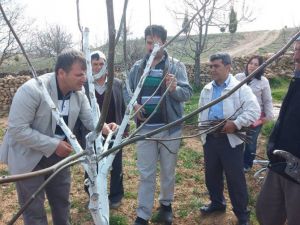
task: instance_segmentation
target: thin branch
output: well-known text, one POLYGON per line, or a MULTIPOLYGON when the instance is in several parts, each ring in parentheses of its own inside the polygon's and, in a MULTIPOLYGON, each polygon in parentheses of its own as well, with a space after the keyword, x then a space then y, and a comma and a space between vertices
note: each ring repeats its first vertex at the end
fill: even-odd
POLYGON ((114 15, 113 4, 112 0, 106 0, 107 12, 107 16, 109 23, 108 22, 109 40, 108 61, 108 81, 104 99, 103 104, 101 115, 98 123, 95 130, 97 134, 101 131, 106 119, 111 98, 113 80, 114 78, 114 66, 115 46, 115 32, 116 34, 115 28, 114 15))
POLYGON ((35 200, 37 196, 45 187, 56 175, 64 169, 68 168, 69 167, 78 163, 82 162, 83 161, 79 159, 79 160, 72 161, 62 166, 43 182, 43 183, 31 196, 24 204, 17 213, 17 214, 13 216, 13 217, 8 223, 8 225, 13 225, 16 221, 22 214, 29 205, 35 200))
POLYGON ((288 43, 275 54, 270 58, 267 60, 260 66, 242 81, 231 90, 227 93, 218 98, 204 106, 195 110, 187 115, 160 128, 154 130, 145 134, 140 136, 136 136, 129 140, 123 142, 119 145, 113 147, 106 152, 98 156, 98 160, 100 160, 105 157, 117 150, 127 145, 135 142, 152 136, 164 130, 166 130, 176 125, 180 124, 186 120, 198 114, 204 110, 209 108, 214 105, 225 99, 231 95, 243 85, 247 83, 250 80, 259 72, 264 69, 273 62, 285 52, 293 43, 300 35, 300 31, 299 30, 288 42, 288 43))
POLYGON ((58 170, 65 164, 70 162, 81 157, 86 155, 89 152, 85 151, 81 151, 81 152, 75 154, 68 157, 64 159, 52 166, 44 169, 32 172, 22 174, 6 176, 2 176, 0 179, 0 184, 8 183, 13 182, 20 181, 26 179, 27 179, 38 176, 45 175, 56 172, 58 170))
POLYGON ((77 22, 79 30, 81 34, 81 50, 83 50, 83 30, 81 24, 80 17, 80 13, 79 0, 76 0, 77 16, 77 22))
POLYGON ((128 138, 129 140, 132 137, 141 130, 144 126, 154 115, 156 113, 164 98, 169 91, 170 88, 174 80, 172 80, 172 81, 166 89, 162 96, 161 97, 158 103, 152 112, 146 120, 144 121, 143 122, 128 138))
POLYGON ((144 105, 141 105, 139 109, 136 111, 135 112, 131 117, 130 119, 133 119, 141 110, 152 98, 157 92, 162 85, 166 78, 166 77, 165 75, 156 89, 153 93, 143 104, 144 105))
POLYGON ((125 29, 126 32, 126 26, 122 25, 125 24, 126 18, 126 14, 128 2, 128 0, 124 0, 123 12, 122 17, 120 22, 118 31, 115 41, 115 46, 116 46, 118 42, 122 32, 122 28, 125 29))

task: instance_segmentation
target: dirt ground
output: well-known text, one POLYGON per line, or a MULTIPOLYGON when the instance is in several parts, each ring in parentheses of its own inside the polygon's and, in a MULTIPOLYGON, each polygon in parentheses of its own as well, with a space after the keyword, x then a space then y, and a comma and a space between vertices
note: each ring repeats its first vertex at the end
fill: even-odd
POLYGON ((241 40, 238 46, 230 49, 229 48, 228 53, 232 56, 237 56, 250 55, 256 52, 257 50, 258 49, 268 45, 272 43, 276 40, 280 33, 280 31, 272 30, 274 31, 268 31, 262 32, 260 36, 257 36, 257 34, 250 32, 246 35, 245 34, 245 39, 241 40))
MULTIPOLYGON (((202 216, 199 211, 200 206, 209 202, 208 194, 205 186, 203 157, 202 156, 192 168, 186 168, 183 161, 179 158, 178 163, 176 181, 175 200, 173 204, 174 218, 175 216, 173 225, 234 225, 237 221, 232 211, 227 192, 225 191, 228 205, 226 213, 222 214, 214 214, 210 216, 202 216)), ((124 148, 124 180, 125 196, 119 209, 117 210, 112 210, 111 215, 117 215, 126 218, 128 225, 132 224, 136 216, 135 211, 137 203, 138 174, 136 170, 136 156, 133 145, 124 148)), ((72 168, 72 189, 70 197, 72 202, 71 211, 71 216, 72 224, 77 224, 86 225, 93 224, 91 217, 88 211, 84 206, 87 201, 87 197, 83 190, 83 171, 81 166, 77 165, 72 168)), ((14 184, 5 184, 0 186, 0 225, 6 224, 12 216, 18 210, 17 198, 14 184)), ((250 196, 250 208, 253 214, 256 195, 259 191, 260 186, 253 176, 254 171, 246 174, 250 196)), ((193 138, 183 140, 182 148, 202 154, 202 149, 201 144, 198 138, 193 138)), ((259 146, 259 154, 263 154, 265 143, 264 139, 260 137, 259 146)), ((5 175, 6 166, 0 163, 0 175, 5 175)), ((159 206, 158 199, 158 190, 156 195, 155 204, 153 211, 159 206)), ((190 127, 184 130, 185 135, 192 134, 190 127)), ((0 127, 6 123, 6 119, 0 119, 0 127)), ((251 224, 257 224, 256 219, 251 217, 251 224)), ((46 204, 46 210, 49 216, 50 222, 50 209, 46 204)), ((22 224, 22 218, 20 218, 16 224, 22 224)), ((157 191, 159 188, 159 182, 157 182, 157 191)), ((156 224, 152 222, 149 224, 156 224)))

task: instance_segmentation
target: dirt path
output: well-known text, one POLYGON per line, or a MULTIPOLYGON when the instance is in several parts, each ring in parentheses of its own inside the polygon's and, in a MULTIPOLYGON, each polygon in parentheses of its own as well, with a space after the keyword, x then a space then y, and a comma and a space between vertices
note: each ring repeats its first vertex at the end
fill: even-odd
POLYGON ((239 42, 238 47, 237 47, 229 49, 228 52, 231 56, 238 56, 249 55, 254 53, 258 51, 258 49, 268 45, 275 41, 279 35, 280 31, 263 31, 265 32, 260 32, 260 36, 259 36, 254 32, 250 32, 245 35, 245 39, 239 42))

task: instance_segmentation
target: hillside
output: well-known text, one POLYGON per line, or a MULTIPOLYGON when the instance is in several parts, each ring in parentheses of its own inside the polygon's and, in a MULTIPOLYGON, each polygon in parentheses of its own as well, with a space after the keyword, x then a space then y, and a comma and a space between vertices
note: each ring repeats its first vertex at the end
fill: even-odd
MULTIPOLYGON (((206 61, 210 54, 220 51, 224 51, 229 53, 233 56, 242 56, 257 53, 262 54, 273 53, 279 50, 297 30, 294 28, 288 28, 286 29, 269 31, 269 30, 246 32, 238 32, 232 36, 230 33, 208 34, 207 46, 205 52, 202 53, 201 57, 201 61, 206 61)), ((192 56, 191 46, 186 43, 186 36, 180 36, 175 42, 168 47, 168 51, 171 55, 184 62, 184 63, 193 64, 193 60, 186 55, 188 54, 192 56), (187 54, 183 54, 185 48, 187 54)), ((28 66, 24 59, 20 56, 3 65, 0 66, 0 73, 17 73, 21 71, 28 70, 28 66)), ((139 38, 141 39, 128 40, 127 45, 129 49, 128 52, 133 62, 142 55, 144 51, 144 38, 139 38)), ((52 69, 55 59, 35 58, 31 57, 32 63, 37 70, 52 69)), ((118 64, 122 63, 123 53, 122 46, 122 42, 119 42, 116 48, 116 52, 115 63, 118 64)), ((99 47, 102 51, 107 52, 107 45, 99 47)), ((171 37, 168 37, 169 40, 171 37)))

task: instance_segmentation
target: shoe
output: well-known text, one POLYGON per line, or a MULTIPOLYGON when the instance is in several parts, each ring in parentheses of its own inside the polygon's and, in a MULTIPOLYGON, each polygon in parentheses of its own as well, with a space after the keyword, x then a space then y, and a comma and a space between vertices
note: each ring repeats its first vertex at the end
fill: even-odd
POLYGON ((133 225, 148 225, 148 221, 143 219, 139 217, 137 217, 133 225))
POLYGON ((110 206, 109 204, 110 208, 111 209, 116 209, 120 207, 121 203, 121 201, 117 201, 119 202, 110 202, 110 206))
POLYGON ((200 212, 204 214, 209 214, 215 212, 225 212, 226 210, 226 206, 217 206, 210 204, 209 205, 203 206, 200 208, 200 212))
POLYGON ((165 224, 163 225, 171 225, 173 220, 173 216, 171 204, 168 206, 164 206, 166 205, 161 204, 159 210, 158 209, 157 221, 163 223, 165 224))

